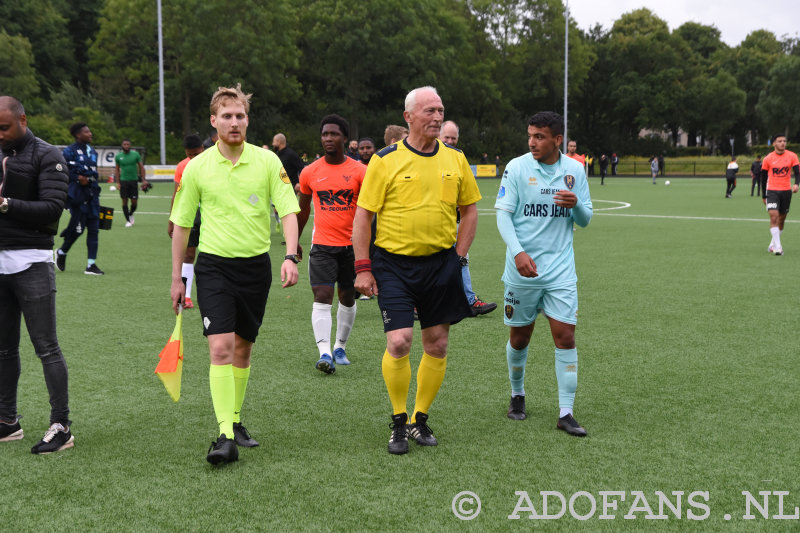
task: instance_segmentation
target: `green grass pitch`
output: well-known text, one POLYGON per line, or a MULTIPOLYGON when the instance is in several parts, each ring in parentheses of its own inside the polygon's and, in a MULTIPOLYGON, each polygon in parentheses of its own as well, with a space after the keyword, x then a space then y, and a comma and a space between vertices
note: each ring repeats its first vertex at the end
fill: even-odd
MULTIPOLYGON (((138 531, 366 531, 691 530, 750 531, 758 529, 797 530, 800 520, 763 519, 745 520, 745 491, 786 491, 784 513, 789 516, 800 503, 798 359, 800 214, 790 213, 783 237, 784 257, 768 255, 769 227, 761 200, 749 197, 749 180, 742 179, 732 199, 724 199, 725 179, 676 179, 653 186, 648 179, 608 178, 606 186, 591 178, 595 215, 589 227, 575 231, 580 307, 577 337, 580 365, 575 414, 590 436, 579 440, 556 430, 557 398, 552 340, 545 320, 539 320, 531 346, 526 379, 529 419, 519 423, 505 417, 510 392, 504 350, 507 337, 501 310, 504 245, 497 232, 492 208, 498 180, 483 180, 478 233, 470 254, 474 289, 484 300, 500 303, 500 309, 452 328, 446 379, 429 415, 440 445, 424 449, 411 442, 408 456, 391 456, 386 452, 390 406, 379 368, 385 342, 376 301, 361 302, 347 351, 353 364, 328 377, 313 369, 317 356, 310 323, 312 297, 304 260, 296 288, 281 289, 276 270, 264 323, 255 346, 243 420, 261 447, 242 450, 238 463, 214 470, 204 459, 216 428, 208 387, 208 352, 197 309, 185 312, 183 396, 174 405, 153 371, 174 324, 169 301, 170 255, 166 226, 171 185, 160 183, 141 198, 134 228, 125 228, 118 196, 104 188, 102 203, 117 210, 113 230, 101 233, 98 263, 106 276, 85 276, 85 238, 68 255, 67 272, 57 274, 59 338, 69 367, 75 448, 48 456, 32 456, 29 450, 47 428, 49 409, 41 368, 23 328, 19 407, 26 436, 22 441, 0 444, 3 469, 3 530, 138 531), (519 501, 516 491, 526 491, 539 515, 543 513, 540 491, 557 491, 567 498, 582 491, 592 494, 599 507, 586 522, 572 516, 591 513, 590 498, 580 495, 558 520, 509 519, 519 501), (668 511, 669 519, 623 519, 640 491, 658 515, 658 492, 684 491, 681 520, 668 511), (454 516, 453 498, 464 490, 480 497, 481 513, 466 522, 454 516), (688 520, 689 494, 707 490, 709 514, 701 521, 688 520), (603 519, 601 491, 625 491, 612 519, 603 519)), ((417 330, 412 356, 414 376, 422 351, 417 330)), ((769 516, 778 514, 777 496, 770 496, 769 516)), ((459 507, 475 514, 475 499, 459 507)), ((309 249, 310 228, 300 242, 309 249)), ((276 244, 272 256, 283 256, 282 246, 276 244)), ((550 514, 561 506, 551 498, 550 514)))

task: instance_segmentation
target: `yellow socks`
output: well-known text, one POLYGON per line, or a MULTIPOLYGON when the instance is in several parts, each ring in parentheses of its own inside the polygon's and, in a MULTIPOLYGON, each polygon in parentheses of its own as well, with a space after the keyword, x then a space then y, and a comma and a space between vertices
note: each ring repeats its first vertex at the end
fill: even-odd
POLYGON ((406 405, 411 376, 411 369, 409 355, 404 356, 398 359, 393 358, 386 350, 382 360, 382 372, 393 409, 393 414, 399 414, 407 411, 406 405))
POLYGON ((250 367, 242 368, 232 366, 235 389, 233 423, 241 423, 240 415, 250 374, 250 367))
POLYGON ((219 425, 220 435, 225 434, 227 438, 233 438, 233 424, 235 397, 235 390, 236 390, 233 366, 232 364, 222 365, 214 365, 210 365, 209 378, 212 401, 217 421, 219 425))
POLYGON ((433 357, 426 353, 423 353, 417 375, 417 389, 414 413, 409 423, 416 423, 416 412, 422 412, 427 414, 439 390, 444 378, 446 369, 446 357, 441 359, 433 357))

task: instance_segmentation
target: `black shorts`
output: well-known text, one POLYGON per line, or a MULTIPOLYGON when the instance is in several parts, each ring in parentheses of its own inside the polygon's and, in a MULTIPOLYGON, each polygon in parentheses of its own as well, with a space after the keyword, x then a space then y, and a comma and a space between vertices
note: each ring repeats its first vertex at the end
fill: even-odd
POLYGON ((309 256, 309 277, 311 286, 324 285, 333 286, 336 282, 340 290, 353 289, 355 277, 354 256, 353 246, 332 246, 313 244, 309 256))
POLYGON ((200 231, 201 221, 200 215, 200 211, 198 208, 196 215, 194 223, 190 231, 189 238, 187 243, 187 247, 192 247, 196 248, 199 244, 200 231))
POLYGON ((120 197, 125 198, 138 199, 138 181, 130 180, 120 180, 120 197))
POLYGON ((773 210, 777 210, 779 214, 788 214, 792 196, 792 190, 786 190, 779 191, 773 190, 767 190, 766 197, 766 207, 768 211, 773 210))
POLYGON ((421 329, 441 324, 454 324, 467 317, 472 316, 471 308, 465 295, 461 272, 462 268, 454 248, 449 248, 428 256, 408 256, 392 254, 378 247, 372 259, 372 272, 378 287, 378 303, 382 313, 385 332, 398 329, 413 327, 415 306, 418 312, 421 329))
POLYGON ((195 275, 197 290, 197 301, 203 321, 203 335, 209 335, 233 332, 249 342, 254 342, 262 322, 272 279, 270 258, 267 253, 249 258, 227 258, 200 252, 195 267, 195 275))

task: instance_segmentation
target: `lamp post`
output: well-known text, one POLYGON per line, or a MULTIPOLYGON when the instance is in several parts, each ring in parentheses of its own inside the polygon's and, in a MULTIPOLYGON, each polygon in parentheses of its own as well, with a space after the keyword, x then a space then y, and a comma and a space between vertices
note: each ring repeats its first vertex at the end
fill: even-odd
POLYGON ((164 76, 163 53, 162 7, 161 0, 157 0, 157 15, 158 37, 159 82, 159 103, 160 125, 160 164, 165 166, 166 162, 165 129, 165 116, 164 93, 164 76))

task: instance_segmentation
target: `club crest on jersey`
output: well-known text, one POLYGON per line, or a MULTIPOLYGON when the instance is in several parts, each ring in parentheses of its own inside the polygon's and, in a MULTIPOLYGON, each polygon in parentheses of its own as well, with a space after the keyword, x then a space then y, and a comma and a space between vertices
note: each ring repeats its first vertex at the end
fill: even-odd
POLYGON ((500 186, 497 197, 499 200, 499 198, 503 198, 505 195, 505 190, 504 186, 500 186))
POLYGON ((290 181, 289 177, 284 168, 281 168, 280 173, 280 177, 283 182, 290 185, 290 181))
POLYGON ((505 305, 504 309, 505 315, 507 319, 511 319, 513 317, 514 311, 514 307, 511 305, 505 305))
POLYGON ((537 185, 537 181, 536 177, 532 176, 530 177, 529 178, 529 182, 528 180, 529 185, 537 185))
POLYGON ((572 190, 575 184, 575 180, 574 176, 570 175, 566 175, 564 178, 564 182, 566 186, 569 190, 572 190))

